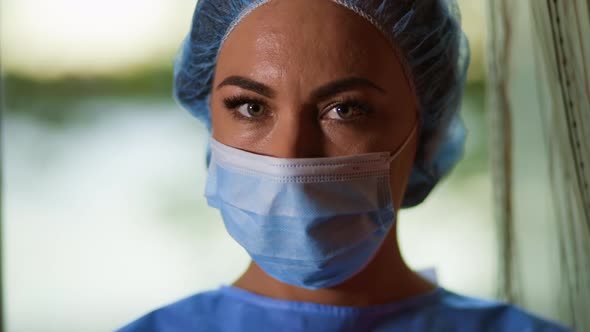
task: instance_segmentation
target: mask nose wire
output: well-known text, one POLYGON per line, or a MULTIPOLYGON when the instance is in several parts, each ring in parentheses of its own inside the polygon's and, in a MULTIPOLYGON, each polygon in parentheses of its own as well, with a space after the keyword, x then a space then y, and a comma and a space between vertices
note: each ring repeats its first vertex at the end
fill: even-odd
POLYGON ((400 153, 404 150, 411 140, 415 135, 418 130, 419 125, 419 121, 417 121, 412 130, 408 135, 406 139, 403 143, 397 150, 395 153, 388 158, 388 162, 391 163, 394 159, 398 157, 400 153))

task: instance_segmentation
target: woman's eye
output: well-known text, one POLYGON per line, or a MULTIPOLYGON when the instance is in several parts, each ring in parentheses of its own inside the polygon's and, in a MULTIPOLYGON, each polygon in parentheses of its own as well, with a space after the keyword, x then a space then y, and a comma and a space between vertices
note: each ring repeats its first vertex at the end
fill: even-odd
POLYGON ((356 105, 339 104, 332 107, 324 114, 328 119, 341 120, 351 120, 364 115, 368 112, 361 107, 356 105))
POLYGON ((246 117, 250 118, 254 118, 262 116, 264 113, 265 109, 263 105, 256 103, 245 103, 238 107, 237 110, 240 114, 246 117))

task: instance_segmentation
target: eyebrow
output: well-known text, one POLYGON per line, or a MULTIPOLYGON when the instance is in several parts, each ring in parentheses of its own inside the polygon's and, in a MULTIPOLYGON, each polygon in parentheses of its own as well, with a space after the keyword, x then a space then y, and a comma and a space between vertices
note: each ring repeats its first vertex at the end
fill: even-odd
MULTIPOLYGON (((367 79, 359 77, 348 77, 331 82, 314 90, 311 95, 313 100, 320 100, 325 99, 333 95, 358 88, 370 88, 378 91, 382 93, 387 93, 384 89, 367 79)), ((270 87, 264 84, 242 76, 229 76, 220 83, 217 87, 218 89, 224 86, 232 85, 255 92, 268 98, 272 98, 276 95, 276 91, 270 87)))
POLYGON ((325 99, 333 95, 347 91, 359 88, 370 88, 378 91, 382 93, 386 93, 386 91, 371 81, 367 79, 359 77, 350 77, 337 80, 329 83, 315 90, 312 94, 312 100, 320 100, 325 99))
POLYGON ((250 79, 245 77, 239 76, 229 76, 220 83, 217 88, 218 89, 224 86, 234 85, 244 89, 252 91, 264 96, 268 98, 272 98, 276 95, 276 91, 270 87, 264 84, 250 79))

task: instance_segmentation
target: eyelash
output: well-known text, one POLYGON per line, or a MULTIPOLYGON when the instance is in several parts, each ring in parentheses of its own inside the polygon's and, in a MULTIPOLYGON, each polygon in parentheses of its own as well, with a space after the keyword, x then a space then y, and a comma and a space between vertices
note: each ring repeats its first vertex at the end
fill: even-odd
POLYGON ((226 98, 223 102, 225 106, 230 112, 232 116, 236 119, 241 121, 252 122, 259 120, 257 119, 244 116, 236 109, 245 104, 258 104, 262 106, 266 109, 268 109, 267 103, 263 100, 258 98, 242 96, 234 96, 226 98))
MULTIPOLYGON (((374 108, 367 103, 364 102, 359 99, 352 97, 344 97, 343 99, 339 100, 328 105, 325 109, 318 117, 321 118, 337 106, 351 107, 360 109, 363 113, 363 116, 367 116, 374 112, 374 108)), ((335 120, 343 123, 349 123, 359 119, 355 118, 350 120, 335 120)))
MULTIPOLYGON (((235 96, 226 98, 223 102, 225 106, 230 112, 232 116, 238 120, 250 122, 258 121, 259 119, 247 117, 243 116, 237 109, 246 104, 258 104, 262 106, 268 111, 268 104, 263 100, 255 97, 235 96)), ((363 111, 365 117, 366 116, 374 112, 374 108, 368 104, 356 98, 350 97, 345 97, 340 100, 334 102, 325 107, 325 110, 320 113, 318 117, 320 119, 337 106, 350 107, 357 108, 363 111)), ((349 120, 334 120, 343 123, 349 123, 357 120, 356 118, 349 120)))

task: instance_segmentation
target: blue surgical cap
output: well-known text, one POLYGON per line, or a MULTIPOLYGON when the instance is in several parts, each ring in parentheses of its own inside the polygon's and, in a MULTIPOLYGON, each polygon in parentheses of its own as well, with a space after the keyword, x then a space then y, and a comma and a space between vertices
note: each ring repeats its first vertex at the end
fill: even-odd
MULTIPOLYGON (((447 174, 463 155, 465 136, 465 130, 459 112, 469 59, 469 50, 467 40, 461 28, 459 11, 455 0, 330 0, 355 12, 381 31, 399 55, 418 99, 421 127, 418 151, 402 206, 411 207, 422 202, 442 177, 447 174)), ((250 12, 259 6, 273 0, 198 0, 190 32, 184 40, 174 65, 174 95, 179 104, 189 111, 211 129, 209 102, 217 56, 222 43, 235 26, 250 12)))

